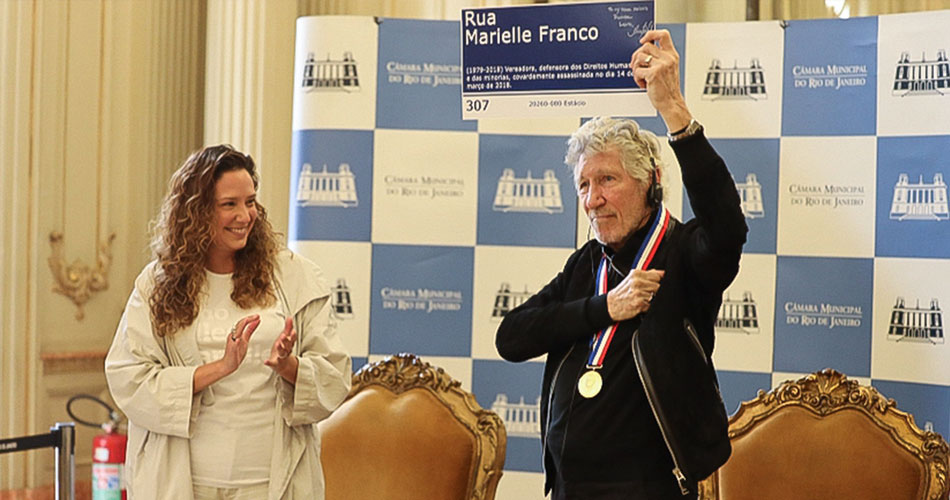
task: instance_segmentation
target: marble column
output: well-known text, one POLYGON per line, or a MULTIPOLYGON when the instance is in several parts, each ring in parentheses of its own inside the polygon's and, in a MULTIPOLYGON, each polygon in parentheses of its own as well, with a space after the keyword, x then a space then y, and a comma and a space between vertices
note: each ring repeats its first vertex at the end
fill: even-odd
POLYGON ((271 222, 278 231, 286 233, 288 208, 288 188, 290 180, 290 159, 295 20, 297 15, 297 0, 207 0, 207 29, 205 73, 204 144, 229 143, 253 157, 258 166, 261 179, 260 200, 267 208, 271 222))
MULTIPOLYGON (((172 169, 201 142, 205 2, 189 0, 21 0, 0 2, 0 177, 0 213, 0 278, 0 435, 7 437, 46 433, 54 422, 67 420, 65 400, 78 392, 108 396, 101 363, 134 279, 148 259, 148 221, 154 216, 172 169)), ((53 453, 48 450, 0 455, 0 484, 4 488, 28 488, 53 483, 53 453)), ((91 441, 95 428, 77 428, 77 479, 90 478, 91 441)))

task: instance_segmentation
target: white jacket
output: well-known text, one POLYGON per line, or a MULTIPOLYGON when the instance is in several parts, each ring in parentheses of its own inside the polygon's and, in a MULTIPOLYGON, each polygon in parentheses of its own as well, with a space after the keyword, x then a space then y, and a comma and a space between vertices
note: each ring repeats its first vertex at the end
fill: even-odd
MULTIPOLYGON (((202 407, 214 404, 213 384, 198 394, 192 394, 194 370, 202 364, 192 326, 170 336, 158 337, 153 333, 147 299, 153 284, 152 273, 156 263, 152 262, 138 276, 105 362, 105 373, 112 396, 129 421, 125 476, 130 500, 193 500, 189 440, 195 419, 202 407)), ((329 317, 329 291, 318 266, 301 256, 285 251, 279 255, 276 273, 278 302, 287 314, 293 314, 298 338, 295 349, 299 362, 296 385, 276 376, 277 414, 274 424, 275 439, 270 467, 269 500, 324 499, 324 489, 319 436, 315 424, 324 419, 343 401, 351 386, 351 358, 346 354, 329 317)))

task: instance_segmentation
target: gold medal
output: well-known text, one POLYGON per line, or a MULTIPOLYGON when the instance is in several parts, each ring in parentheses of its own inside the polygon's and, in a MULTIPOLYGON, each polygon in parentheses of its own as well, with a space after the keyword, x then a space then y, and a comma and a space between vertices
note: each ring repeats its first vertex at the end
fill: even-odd
POLYGON ((598 372, 594 370, 589 370, 581 376, 578 382, 578 388, 580 395, 586 398, 593 398, 599 393, 603 385, 603 381, 602 378, 598 372))

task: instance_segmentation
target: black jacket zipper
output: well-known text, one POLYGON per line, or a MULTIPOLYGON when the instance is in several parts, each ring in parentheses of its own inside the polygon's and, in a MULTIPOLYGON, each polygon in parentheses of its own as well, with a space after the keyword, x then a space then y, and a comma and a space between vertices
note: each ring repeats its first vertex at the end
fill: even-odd
POLYGON ((655 390, 649 375, 641 365, 637 337, 639 333, 639 328, 633 334, 632 348, 634 360, 638 375, 645 392, 646 398, 657 422, 662 437, 669 452, 674 465, 672 472, 676 479, 682 495, 686 495, 690 493, 686 477, 683 472, 672 442, 673 437, 667 429, 669 424, 664 417, 659 411, 655 401, 655 390))
POLYGON ((556 386, 556 382, 561 368, 574 349, 574 345, 572 345, 570 349, 560 361, 554 373, 549 390, 546 421, 545 423, 546 427, 543 440, 542 441, 542 469, 546 478, 548 477, 546 467, 547 445, 546 447, 547 440, 550 435, 551 415, 553 399, 553 393, 556 386))

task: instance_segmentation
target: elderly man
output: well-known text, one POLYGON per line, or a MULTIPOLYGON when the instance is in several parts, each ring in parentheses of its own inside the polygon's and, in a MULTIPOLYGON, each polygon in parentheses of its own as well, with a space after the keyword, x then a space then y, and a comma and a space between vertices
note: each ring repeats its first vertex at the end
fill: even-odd
POLYGON ((734 183, 726 167, 687 108, 679 86, 679 56, 667 31, 649 31, 631 58, 632 73, 666 123, 671 146, 678 159, 695 218, 684 224, 674 219, 662 203, 660 151, 656 137, 630 120, 598 118, 585 123, 571 136, 565 161, 573 170, 576 190, 596 236, 571 256, 560 273, 536 295, 506 315, 496 334, 496 346, 503 359, 518 362, 547 354, 542 384, 541 415, 545 491, 553 490, 552 499, 695 499, 697 483, 725 462, 730 452, 726 417, 711 359, 714 340, 714 325, 723 292, 736 275, 747 230, 734 183))

